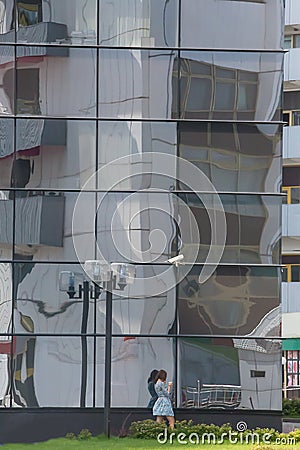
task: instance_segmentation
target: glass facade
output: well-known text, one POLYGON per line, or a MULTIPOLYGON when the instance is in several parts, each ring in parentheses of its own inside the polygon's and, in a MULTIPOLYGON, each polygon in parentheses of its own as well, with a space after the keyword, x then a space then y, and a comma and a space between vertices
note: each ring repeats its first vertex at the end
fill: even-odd
POLYGON ((220 408, 277 411, 281 409, 280 275, 282 125, 281 121, 283 0, 248 1, 226 0, 37 0, 0 1, 0 406, 13 407, 103 407, 105 402, 105 373, 111 372, 111 407, 146 407, 149 400, 146 380, 153 369, 164 368, 174 383, 173 400, 174 408, 220 408), (108 295, 89 280, 87 297, 80 297, 80 286, 86 278, 83 262, 96 259, 136 264, 136 282, 112 293, 111 358, 106 361, 108 295), (60 278, 71 274, 75 295, 61 289, 60 278), (166 260, 183 253, 185 263, 176 268, 166 260))

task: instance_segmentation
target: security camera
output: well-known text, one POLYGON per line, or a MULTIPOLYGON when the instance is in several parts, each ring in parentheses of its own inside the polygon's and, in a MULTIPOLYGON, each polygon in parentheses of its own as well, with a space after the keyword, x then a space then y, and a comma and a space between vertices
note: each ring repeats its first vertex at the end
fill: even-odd
POLYGON ((172 263, 170 264, 175 264, 177 266, 181 260, 182 261, 184 259, 184 255, 182 254, 180 254, 167 260, 167 262, 172 263))

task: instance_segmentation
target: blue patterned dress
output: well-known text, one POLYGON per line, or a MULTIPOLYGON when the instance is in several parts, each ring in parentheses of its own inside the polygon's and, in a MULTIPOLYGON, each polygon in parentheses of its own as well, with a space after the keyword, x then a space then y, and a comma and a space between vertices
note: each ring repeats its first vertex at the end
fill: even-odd
POLYGON ((168 386, 166 382, 158 381, 155 385, 155 390, 158 396, 158 398, 155 403, 153 409, 153 415, 156 416, 174 416, 174 411, 173 413, 172 405, 170 400, 170 396, 168 392, 168 386))

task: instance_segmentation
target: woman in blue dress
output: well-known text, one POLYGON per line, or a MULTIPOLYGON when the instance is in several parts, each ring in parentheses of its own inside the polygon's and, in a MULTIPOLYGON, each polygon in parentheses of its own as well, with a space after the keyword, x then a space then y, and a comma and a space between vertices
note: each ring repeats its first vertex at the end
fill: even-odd
POLYGON ((170 394, 172 387, 172 382, 166 383, 167 376, 167 372, 164 370, 160 370, 156 376, 155 390, 157 394, 158 398, 155 403, 153 407, 153 415, 157 417, 157 422, 162 423, 165 416, 169 423, 170 428, 174 430, 174 414, 170 398, 170 394))

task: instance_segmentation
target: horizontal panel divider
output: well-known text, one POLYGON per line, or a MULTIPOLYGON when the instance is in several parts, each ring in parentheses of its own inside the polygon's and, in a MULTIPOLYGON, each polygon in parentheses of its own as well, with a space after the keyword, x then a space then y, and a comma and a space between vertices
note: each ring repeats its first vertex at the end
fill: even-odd
POLYGON ((24 119, 49 120, 59 120, 82 121, 114 122, 150 122, 179 123, 225 123, 240 124, 238 123, 247 124, 258 124, 272 125, 279 124, 283 125, 287 123, 283 121, 277 121, 239 120, 217 119, 199 119, 169 118, 140 118, 130 117, 126 118, 93 116, 89 117, 83 116, 58 116, 36 115, 19 115, 12 114, 8 115, 0 115, 0 119, 15 119, 20 120, 24 119))
MULTIPOLYGON (((40 188, 22 188, 2 187, 1 190, 11 192, 53 192, 68 193, 72 192, 77 193, 94 193, 119 194, 130 193, 128 194, 137 193, 143 193, 147 194, 151 193, 174 194, 195 194, 226 195, 252 195, 283 197, 287 196, 286 192, 266 192, 260 191, 256 192, 250 191, 219 191, 217 190, 213 191, 201 190, 203 191, 193 190, 177 190, 155 189, 155 188, 135 190, 126 189, 122 190, 114 189, 109 190, 101 189, 86 189, 70 188, 66 189, 58 188, 46 188, 48 187, 40 188)), ((143 175, 151 174, 151 172, 145 171, 137 174, 138 176, 143 175)), ((171 174, 165 178, 173 178, 171 174)), ((97 169, 94 174, 97 175, 97 169)))
MULTIPOLYGON (((255 336, 214 334, 151 334, 116 334, 112 333, 110 337, 116 338, 123 337, 130 338, 201 338, 205 339, 210 338, 218 338, 222 339, 226 338, 231 339, 254 340, 258 339, 263 340, 281 341, 285 339, 281 337, 275 336, 263 336, 259 335, 255 336)), ((99 333, 56 333, 58 334, 50 333, 35 333, 31 334, 25 333, 0 333, 0 341, 2 337, 26 337, 30 338, 39 337, 79 337, 83 336, 90 337, 105 337, 107 334, 99 333)), ((1 341, 1 343, 5 342, 9 343, 9 341, 1 341)))
MULTIPOLYGON (((234 266, 238 267, 242 266, 251 267, 263 267, 272 268, 270 267, 278 268, 285 267, 286 264, 263 264, 245 263, 235 262, 227 263, 223 262, 218 264, 214 263, 199 262, 191 263, 186 262, 184 263, 180 263, 180 265, 193 266, 193 267, 198 266, 200 267, 205 266, 215 266, 219 267, 228 266, 234 266)), ((26 263, 35 265, 39 264, 60 265, 83 265, 86 261, 54 260, 24 260, 12 259, 10 260, 6 259, 0 260, 0 264, 9 263, 13 263, 17 264, 19 263, 26 264, 26 263)), ((151 262, 136 262, 127 260, 129 261, 113 261, 116 263, 132 264, 138 266, 171 266, 171 264, 167 261, 159 263, 151 262)))
POLYGON ((206 47, 174 46, 135 46, 119 46, 96 44, 83 45, 63 43, 35 42, 23 42, 19 41, 5 42, 1 42, 1 33, 0 36, 0 42, 1 46, 14 47, 40 47, 61 48, 92 49, 117 50, 127 50, 164 51, 166 52, 177 51, 185 52, 184 51, 194 52, 217 53, 223 52, 230 53, 271 53, 284 54, 288 52, 288 50, 281 48, 272 48, 268 49, 264 48, 227 48, 218 47, 210 48, 206 47))

